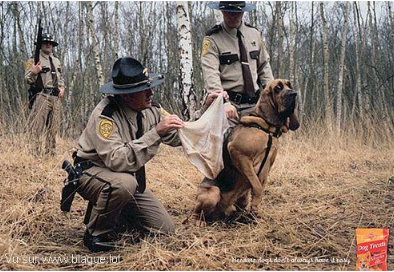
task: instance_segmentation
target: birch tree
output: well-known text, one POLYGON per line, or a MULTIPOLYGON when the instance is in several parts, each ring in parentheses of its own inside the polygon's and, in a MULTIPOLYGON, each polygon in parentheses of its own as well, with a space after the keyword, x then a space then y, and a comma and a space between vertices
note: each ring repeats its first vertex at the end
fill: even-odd
POLYGON ((277 77, 283 77, 282 61, 283 51, 283 38, 284 34, 283 27, 282 6, 281 1, 276 1, 275 4, 276 9, 277 25, 277 30, 278 40, 277 44, 278 48, 277 63, 278 72, 277 77))
POLYGON ((194 91, 193 78, 193 70, 192 47, 192 39, 190 29, 190 19, 189 14, 188 3, 184 1, 180 2, 177 2, 177 22, 178 44, 178 50, 180 57, 179 85, 179 88, 182 95, 183 101, 183 114, 186 118, 190 119, 193 115, 196 109, 196 99, 194 91))
POLYGON ((327 22, 325 17, 324 8, 324 4, 322 1, 320 4, 320 10, 322 25, 322 32, 323 54, 323 83, 324 103, 325 119, 327 127, 330 132, 332 131, 332 104, 330 96, 329 85, 329 60, 330 56, 328 44, 328 35, 327 22))
POLYGON ((361 80, 360 59, 360 54, 359 43, 360 41, 359 36, 358 19, 357 6, 357 2, 353 2, 353 30, 355 45, 355 67, 356 81, 355 92, 353 101, 352 116, 354 115, 356 104, 358 104, 359 113, 359 117, 363 120, 363 108, 362 97, 361 80))
POLYGON ((89 31, 91 36, 91 40, 93 49, 95 65, 97 76, 99 83, 99 87, 103 86, 105 84, 104 79, 103 71, 100 59, 100 51, 98 47, 98 42, 96 36, 96 32, 94 24, 93 7, 92 3, 93 2, 89 1, 86 7, 87 8, 88 16, 88 23, 89 31))
POLYGON ((114 42, 113 59, 116 60, 119 58, 119 1, 115 1, 114 16, 114 39, 113 37, 114 42))
POLYGON ((344 13, 344 21, 342 31, 342 35, 341 52, 339 64, 338 86, 337 90, 336 109, 336 130, 337 134, 340 134, 341 121, 342 115, 342 92, 344 75, 345 57, 346 50, 347 34, 348 24, 349 2, 345 2, 344 13))

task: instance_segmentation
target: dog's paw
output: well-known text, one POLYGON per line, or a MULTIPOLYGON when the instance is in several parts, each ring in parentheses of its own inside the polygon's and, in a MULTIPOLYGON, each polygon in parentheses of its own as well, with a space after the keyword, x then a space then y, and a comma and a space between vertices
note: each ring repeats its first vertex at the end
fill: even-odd
POLYGON ((192 217, 194 218, 194 225, 197 227, 206 227, 207 225, 205 216, 203 212, 199 212, 201 213, 194 213, 192 217))
POLYGON ((263 216, 262 212, 259 208, 259 207, 254 206, 254 208, 252 205, 250 212, 250 214, 257 218, 262 218, 263 216))
POLYGON ((227 216, 232 216, 237 210, 235 206, 236 205, 232 205, 230 206, 224 211, 224 215, 227 216))
POLYGON ((207 224, 205 220, 197 219, 195 222, 195 226, 200 228, 204 228, 208 225, 207 224))

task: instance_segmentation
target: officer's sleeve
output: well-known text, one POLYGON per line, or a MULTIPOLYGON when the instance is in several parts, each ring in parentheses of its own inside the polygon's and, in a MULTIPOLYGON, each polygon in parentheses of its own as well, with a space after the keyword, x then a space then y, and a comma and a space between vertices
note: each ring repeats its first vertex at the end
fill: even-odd
POLYGON ((33 59, 29 59, 25 64, 25 79, 27 83, 27 84, 31 85, 35 83, 37 79, 38 75, 33 74, 31 70, 32 65, 34 60, 33 59))
POLYGON ((58 71, 59 69, 58 73, 59 71, 58 84, 59 88, 65 89, 65 83, 64 79, 63 72, 62 68, 60 64, 60 62, 59 60, 58 71))
POLYGON ((258 66, 258 77, 261 83, 261 84, 266 85, 271 81, 274 79, 272 71, 270 64, 270 58, 265 45, 261 36, 260 37, 260 50, 258 66))
POLYGON ((123 142, 119 134, 118 126, 114 120, 101 117, 95 118, 93 125, 92 126, 92 139, 95 143, 97 153, 106 166, 113 171, 120 172, 135 172, 148 162, 157 152, 161 139, 155 128, 152 129, 139 138, 130 142, 123 142))
POLYGON ((203 43, 203 47, 201 56, 202 70, 204 79, 205 87, 208 93, 219 90, 224 90, 221 84, 219 67, 220 69, 219 54, 218 49, 215 43, 211 37, 205 36, 203 43))
MULTIPOLYGON (((162 137, 161 138, 164 144, 176 147, 181 145, 181 143, 180 139, 178 135, 178 131, 174 129, 167 134, 162 137)), ((166 116, 170 115, 169 114, 165 109, 161 108, 160 109, 160 114, 159 112, 160 117, 160 121, 166 116)))

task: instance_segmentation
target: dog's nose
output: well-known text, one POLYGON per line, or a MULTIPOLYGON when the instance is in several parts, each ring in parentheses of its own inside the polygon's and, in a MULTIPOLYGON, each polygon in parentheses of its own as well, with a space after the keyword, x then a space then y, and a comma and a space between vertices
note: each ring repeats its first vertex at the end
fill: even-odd
POLYGON ((288 97, 290 97, 295 98, 297 96, 297 92, 293 90, 289 91, 286 95, 288 97))

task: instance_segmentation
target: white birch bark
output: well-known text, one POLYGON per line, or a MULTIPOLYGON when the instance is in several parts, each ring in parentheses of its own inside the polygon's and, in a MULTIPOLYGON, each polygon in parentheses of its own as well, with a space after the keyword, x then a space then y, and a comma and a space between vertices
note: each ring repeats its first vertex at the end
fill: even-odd
POLYGON ((216 25, 221 24, 223 21, 223 16, 221 11, 217 10, 213 10, 215 19, 216 25))
POLYGON ((289 20, 290 28, 289 43, 290 41, 289 48, 289 58, 290 76, 290 80, 294 85, 295 83, 294 76, 295 71, 294 62, 294 57, 295 37, 295 26, 294 11, 294 7, 295 3, 294 2, 290 2, 290 11, 289 16, 290 16, 289 20))
POLYGON ((98 44, 95 34, 96 32, 94 24, 93 7, 92 3, 93 2, 89 1, 87 6, 88 14, 88 26, 90 30, 90 32, 92 44, 94 56, 95 66, 99 83, 99 87, 103 86, 105 84, 104 79, 103 71, 100 59, 98 44))
POLYGON ((324 62, 323 71, 323 88, 325 108, 325 118, 327 127, 330 133, 331 131, 332 133, 332 102, 330 97, 329 88, 329 70, 328 72, 329 65, 328 67, 330 55, 328 45, 328 34, 327 23, 324 12, 324 4, 322 1, 320 4, 320 11, 322 23, 322 28, 323 50, 323 58, 324 62))
POLYGON ((342 35, 341 52, 339 64, 338 86, 337 91, 336 107, 337 111, 336 118, 336 131, 339 136, 340 132, 342 113, 342 92, 343 84, 344 72, 345 58, 346 50, 347 34, 348 24, 349 2, 345 2, 344 17, 344 22, 342 30, 342 35))
POLYGON ((178 44, 178 49, 180 58, 179 85, 180 91, 182 95, 183 101, 183 115, 189 119, 193 116, 196 109, 196 99, 194 91, 193 78, 193 70, 192 47, 192 40, 190 28, 190 19, 189 15, 188 2, 184 1, 177 1, 177 22, 178 44))
POLYGON ((114 60, 117 60, 119 57, 119 1, 115 1, 114 18, 114 47, 113 56, 114 60))

